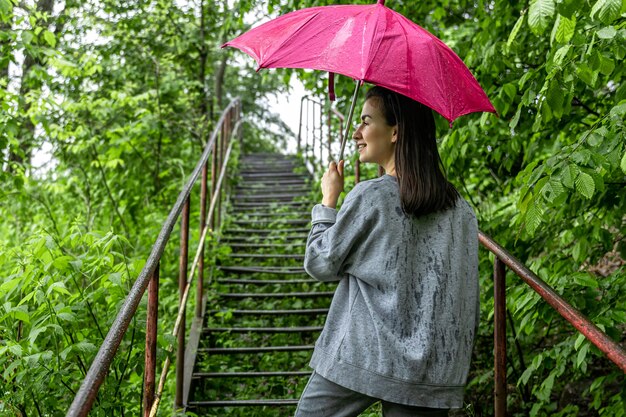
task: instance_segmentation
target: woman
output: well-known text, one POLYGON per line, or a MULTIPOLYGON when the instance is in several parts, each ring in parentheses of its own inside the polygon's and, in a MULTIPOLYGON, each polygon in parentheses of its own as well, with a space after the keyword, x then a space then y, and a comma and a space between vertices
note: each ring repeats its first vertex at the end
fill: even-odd
POLYGON ((314 371, 303 393, 296 413, 297 417, 357 416, 375 402, 381 400, 384 416, 447 416, 449 409, 463 407, 463 396, 479 315, 477 225, 474 212, 445 178, 436 144, 434 119, 431 110, 418 102, 380 87, 374 87, 368 92, 361 116, 361 123, 354 134, 360 161, 377 163, 385 169, 386 176, 359 183, 348 193, 340 210, 335 209, 339 195, 343 190, 343 161, 331 163, 322 180, 323 201, 312 209, 312 227, 307 243, 304 265, 308 274, 321 281, 339 281, 324 328, 316 344, 311 363, 314 371))

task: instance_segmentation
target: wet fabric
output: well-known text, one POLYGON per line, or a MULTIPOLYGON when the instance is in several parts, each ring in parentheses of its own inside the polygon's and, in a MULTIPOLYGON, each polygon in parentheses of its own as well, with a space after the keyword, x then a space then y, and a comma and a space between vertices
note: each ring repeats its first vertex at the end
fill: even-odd
MULTIPOLYGON (((355 417, 359 415, 374 403, 378 402, 378 399, 347 389, 328 380, 313 372, 301 397, 294 417, 355 417)), ((448 410, 409 406, 383 401, 382 405, 383 417, 448 417, 448 410)))
POLYGON ((458 408, 463 406, 463 397, 478 320, 479 308, 477 223, 472 208, 460 198, 455 208, 416 218, 405 215, 401 208, 398 183, 395 177, 386 176, 357 184, 347 196, 339 211, 320 205, 313 206, 312 227, 307 243, 304 266, 308 274, 321 281, 339 281, 324 328, 316 344, 311 363, 312 368, 323 377, 346 388, 377 398, 400 404, 437 408, 458 408))

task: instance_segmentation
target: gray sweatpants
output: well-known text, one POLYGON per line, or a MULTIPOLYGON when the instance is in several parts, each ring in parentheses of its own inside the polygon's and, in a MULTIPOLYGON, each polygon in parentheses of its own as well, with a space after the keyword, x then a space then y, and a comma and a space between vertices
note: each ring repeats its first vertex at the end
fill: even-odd
MULTIPOLYGON (((380 400, 351 390, 334 383, 313 372, 300 398, 295 417, 355 417, 359 415, 369 407, 380 400)), ((393 403, 385 401, 381 401, 384 417, 447 417, 449 410, 410 406, 393 403)))

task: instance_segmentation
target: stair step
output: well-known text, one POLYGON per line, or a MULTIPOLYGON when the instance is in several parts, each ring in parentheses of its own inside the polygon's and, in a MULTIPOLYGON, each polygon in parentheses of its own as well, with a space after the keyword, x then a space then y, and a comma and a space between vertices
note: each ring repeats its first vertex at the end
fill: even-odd
POLYGON ((271 399, 267 400, 241 400, 219 401, 191 401, 187 404, 190 408, 209 407, 240 407, 263 406, 297 406, 299 399, 279 399, 275 400, 271 399))
POLYGON ((310 210, 315 203, 309 200, 314 183, 311 175, 301 169, 305 166, 299 158, 268 153, 245 155, 241 159, 238 185, 232 190, 229 229, 223 231, 221 242, 230 246, 232 251, 218 268, 221 272, 214 281, 224 288, 212 310, 206 311, 201 337, 205 339, 197 348, 199 357, 195 371, 186 375, 193 381, 187 406, 189 410, 223 407, 218 415, 247 415, 246 410, 237 407, 273 407, 296 406, 299 399, 283 398, 288 393, 271 395, 260 382, 277 378, 276 383, 288 384, 298 391, 311 373, 306 366, 306 360, 314 348, 312 344, 315 337, 323 328, 321 323, 330 310, 326 307, 334 293, 333 286, 320 285, 306 274, 302 265, 306 240, 310 231, 310 210), (246 395, 239 386, 243 381, 247 386, 246 395), (281 341, 270 342, 278 334, 281 341), (289 361, 283 366, 278 366, 285 358, 289 361), (292 266, 264 266, 283 264, 292 266), (230 310, 231 305, 241 309, 230 310), (213 338, 219 338, 222 342, 217 343, 213 338))
POLYGON ((229 257, 236 258, 245 258, 276 259, 304 259, 304 255, 296 254, 274 254, 276 253, 268 254, 242 253, 232 253, 229 257))
POLYGON ((282 165, 280 166, 266 167, 262 169, 251 170, 248 168, 256 168, 254 167, 244 167, 248 169, 238 171, 239 175, 244 178, 255 177, 260 174, 281 176, 287 174, 287 175, 300 176, 304 174, 294 172, 295 166, 291 165, 282 165))
POLYGON ((309 186, 301 185, 284 185, 280 186, 278 185, 266 186, 257 184, 257 185, 240 184, 235 187, 236 191, 248 192, 253 191, 269 191, 273 190, 285 192, 294 192, 299 191, 303 193, 308 193, 312 190, 309 186))
POLYGON ((227 313, 231 313, 233 315, 250 315, 254 316, 271 315, 287 316, 292 315, 321 315, 328 314, 329 308, 318 308, 316 309, 304 309, 282 310, 212 310, 207 312, 207 314, 227 313))
POLYGON ((241 229, 239 228, 229 229, 224 233, 235 233, 239 234, 243 233, 247 234, 251 234, 255 233, 260 234, 269 234, 277 232, 284 233, 288 233, 309 232, 310 228, 306 227, 304 228, 296 228, 274 229, 241 229))
POLYGON ((302 178, 245 178, 246 183, 253 185, 257 185, 274 186, 279 187, 282 185, 296 185, 305 186, 310 185, 308 179, 302 178))
POLYGON ((205 378, 253 378, 257 377, 261 378, 274 377, 290 377, 309 376, 313 373, 310 371, 296 371, 274 372, 264 372, 201 372, 193 373, 192 378, 196 379, 205 378))
POLYGON ((275 212, 263 212, 254 211, 250 212, 240 212, 236 214, 246 214, 254 218, 258 218, 273 217, 277 218, 294 217, 310 216, 311 212, 310 211, 290 212, 279 213, 275 212))
POLYGON ((313 345, 289 345, 287 346, 277 346, 255 347, 224 348, 198 348, 198 352, 210 354, 223 354, 227 355, 232 354, 244 354, 259 353, 282 352, 287 352, 306 351, 315 349, 313 345))
POLYGON ((280 215, 280 210, 286 207, 310 208, 314 206, 314 204, 306 202, 292 202, 294 201, 286 202, 240 202, 242 201, 233 203, 234 210, 238 215, 242 213, 249 214, 257 210, 265 210, 269 209, 272 210, 276 210, 278 215, 280 215))
POLYGON ((230 272, 257 272, 262 273, 281 274, 285 274, 289 275, 294 274, 306 274, 305 270, 301 267, 295 268, 287 268, 265 267, 260 267, 252 266, 248 267, 242 266, 220 266, 219 269, 223 271, 230 272))
POLYGON ((302 198, 306 196, 300 193, 296 194, 276 194, 264 193, 262 194, 238 194, 233 196, 235 202, 244 202, 242 201, 251 202, 279 201, 289 201, 293 200, 297 198, 302 198))
POLYGON ((252 248, 250 249, 259 248, 285 248, 289 247, 298 248, 304 248, 305 244, 298 245, 292 244, 276 244, 264 243, 266 244, 260 243, 232 243, 228 245, 232 248, 252 248))
POLYGON ((259 206, 269 208, 276 206, 277 207, 300 207, 306 204, 310 204, 309 202, 303 201, 288 201, 277 203, 279 202, 263 202, 262 204, 257 202, 239 201, 234 201, 233 204, 236 210, 234 210, 239 212, 243 211, 239 208, 246 207, 254 207, 259 206))
POLYGON ((297 284, 312 283, 316 283, 317 281, 313 279, 295 279, 273 280, 266 280, 244 279, 218 279, 217 281, 218 283, 227 284, 255 285, 286 285, 297 284))
POLYGON ((234 298, 238 299, 245 298, 287 298, 291 297, 300 298, 331 297, 334 295, 334 292, 330 291, 326 291, 322 292, 298 292, 276 293, 218 293, 217 295, 222 298, 234 298))
POLYGON ((311 222, 310 218, 302 219, 286 219, 276 216, 276 219, 269 218, 260 220, 236 220, 231 223, 237 225, 267 225, 272 224, 270 225, 297 224, 307 224, 311 222))
POLYGON ((203 333, 219 333, 223 332, 240 333, 308 333, 321 331, 324 328, 320 326, 303 326, 301 327, 259 327, 223 328, 207 328, 203 330, 203 333))
POLYGON ((241 170, 246 170, 252 167, 258 170, 269 169, 274 169, 279 166, 286 166, 301 167, 299 161, 291 159, 284 159, 262 160, 247 160, 243 159, 242 161, 241 170))
MULTIPOLYGON (((270 177, 274 177, 276 176, 274 172, 269 170, 268 171, 260 170, 255 171, 248 171, 244 174, 240 172, 240 176, 244 178, 244 180, 247 179, 263 178, 270 177)), ((301 179, 309 178, 309 175, 301 173, 288 172, 284 172, 288 177, 297 178, 303 178, 301 179)), ((272 169, 269 166, 268 169, 272 169)), ((284 169, 279 171, 285 171, 284 169)))
POLYGON ((285 235, 271 236, 273 235, 259 237, 257 236, 228 236, 220 240, 224 243, 237 242, 252 242, 258 244, 256 241, 260 239, 264 241, 273 240, 302 240, 306 241, 308 234, 295 234, 293 235, 285 235))

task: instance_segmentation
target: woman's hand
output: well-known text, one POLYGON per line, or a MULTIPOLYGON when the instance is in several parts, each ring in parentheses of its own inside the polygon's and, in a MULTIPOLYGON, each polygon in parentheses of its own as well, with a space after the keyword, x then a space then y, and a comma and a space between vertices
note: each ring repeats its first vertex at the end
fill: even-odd
POLYGON ((344 161, 340 160, 338 166, 334 161, 329 164, 329 168, 324 174, 322 178, 322 192, 323 196, 322 203, 325 206, 332 208, 336 208, 337 202, 340 195, 344 188, 344 161))

